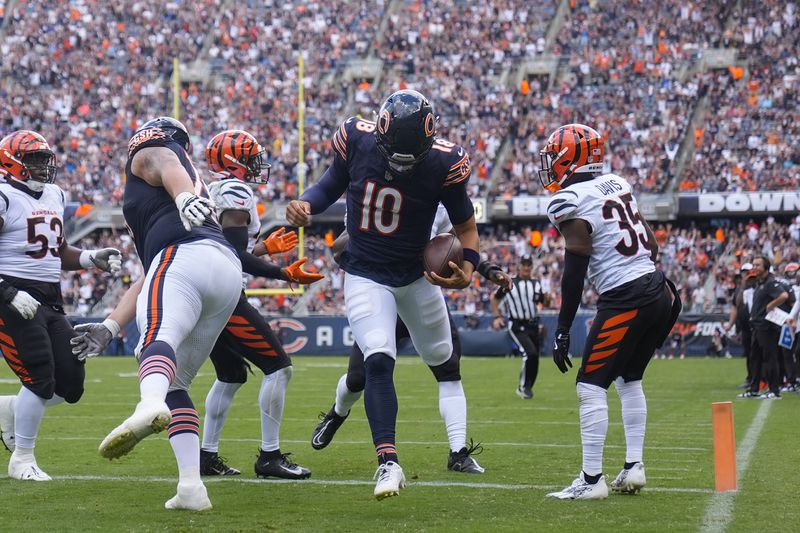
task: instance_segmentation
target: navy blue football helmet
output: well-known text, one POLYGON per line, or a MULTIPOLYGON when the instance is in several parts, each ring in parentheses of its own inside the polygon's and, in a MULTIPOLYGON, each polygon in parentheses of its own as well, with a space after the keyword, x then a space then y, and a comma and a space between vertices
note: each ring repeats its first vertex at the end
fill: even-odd
POLYGON ((179 121, 173 117, 162 116, 148 121, 137 130, 136 132, 150 128, 158 128, 162 130, 185 149, 187 153, 191 154, 191 141, 186 127, 179 121))
POLYGON ((409 173, 428 155, 434 142, 437 120, 431 104, 428 99, 415 90, 401 90, 390 95, 383 104, 378 113, 375 132, 377 145, 388 163, 391 172, 396 175, 409 173))

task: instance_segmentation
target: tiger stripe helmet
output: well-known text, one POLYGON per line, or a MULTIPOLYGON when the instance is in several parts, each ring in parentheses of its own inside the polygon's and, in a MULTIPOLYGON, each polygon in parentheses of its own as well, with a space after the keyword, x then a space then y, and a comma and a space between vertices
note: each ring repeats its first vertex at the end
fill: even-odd
POLYGON ((56 156, 43 136, 33 131, 27 130, 16 130, 0 140, 0 176, 13 180, 36 192, 43 190, 45 184, 51 184, 55 182, 57 171, 56 156))
POLYGON ((560 127, 550 135, 544 148, 540 152, 541 168, 538 172, 540 181, 545 189, 554 193, 561 189, 563 183, 574 174, 584 172, 588 173, 601 172, 603 167, 604 153, 604 140, 596 130, 581 124, 569 124, 560 127))
POLYGON ((206 160, 211 170, 229 177, 234 177, 249 183, 266 184, 269 179, 271 165, 265 161, 266 150, 260 145, 252 134, 242 130, 226 130, 215 135, 209 142, 206 148, 206 160), (266 169, 266 176, 261 176, 266 169))

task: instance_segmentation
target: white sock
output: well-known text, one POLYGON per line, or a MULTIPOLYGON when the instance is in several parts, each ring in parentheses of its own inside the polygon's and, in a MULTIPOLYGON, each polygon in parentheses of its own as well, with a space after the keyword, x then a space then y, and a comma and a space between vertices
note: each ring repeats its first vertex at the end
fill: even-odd
POLYGON ((576 385, 579 402, 580 422, 583 453, 583 472, 588 475, 597 475, 602 474, 603 449, 608 427, 608 416, 607 391, 600 387, 586 383, 580 382, 576 385))
POLYGON ((340 379, 337 385, 336 396, 334 407, 335 412, 340 416, 347 416, 352 407, 359 399, 362 395, 364 391, 352 392, 347 388, 346 383, 347 374, 344 374, 340 379))
POLYGON ((622 417, 626 441, 626 463, 641 462, 643 458, 643 448, 645 435, 647 412, 647 406, 641 380, 625 383, 621 376, 615 382, 621 403, 622 417))
POLYGON ((34 448, 39 429, 46 407, 47 400, 40 397, 23 386, 17 396, 15 407, 15 440, 16 450, 25 453, 22 449, 31 450, 34 448))
POLYGON ((162 402, 165 400, 170 384, 170 382, 166 375, 159 373, 151 373, 140 380, 140 395, 142 401, 155 401, 162 402))
POLYGON ((217 452, 221 432, 224 426, 232 400, 236 392, 242 385, 241 383, 227 383, 215 380, 205 400, 205 413, 203 429, 202 449, 211 452, 217 452))
POLYGON ((263 377, 259 398, 259 403, 261 414, 261 425, 262 437, 261 450, 267 452, 279 450, 279 431, 284 408, 287 385, 292 375, 292 367, 287 367, 263 377))
POLYGON ((54 394, 53 397, 45 402, 46 407, 50 407, 58 405, 66 401, 65 400, 64 398, 59 396, 56 394, 54 394))
POLYGON ((178 467, 179 473, 179 483, 187 483, 192 484, 201 483, 200 472, 200 452, 199 437, 196 433, 190 432, 186 432, 175 435, 169 437, 169 441, 174 453, 178 467))
POLYGON ((461 381, 448 381, 444 382, 439 382, 439 406, 440 414, 444 420, 451 450, 457 452, 466 446, 467 416, 467 408, 466 399, 461 381))

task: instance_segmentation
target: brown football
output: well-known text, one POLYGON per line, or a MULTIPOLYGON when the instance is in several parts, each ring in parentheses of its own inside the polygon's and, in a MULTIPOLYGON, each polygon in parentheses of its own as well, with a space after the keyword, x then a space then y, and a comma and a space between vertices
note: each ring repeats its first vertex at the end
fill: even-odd
POLYGON ((436 236, 426 245, 423 256, 424 266, 426 272, 433 272, 442 277, 446 278, 452 275, 453 271, 447 262, 451 261, 460 266, 463 264, 463 250, 460 242, 455 235, 448 233, 444 233, 436 236))

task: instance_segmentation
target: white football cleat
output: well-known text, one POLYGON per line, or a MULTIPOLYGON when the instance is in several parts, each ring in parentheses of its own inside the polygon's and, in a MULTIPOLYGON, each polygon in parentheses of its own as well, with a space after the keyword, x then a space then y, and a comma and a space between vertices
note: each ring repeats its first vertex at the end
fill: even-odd
POLYGON ((177 494, 165 503, 165 508, 173 510, 185 510, 202 511, 211 509, 212 505, 208 497, 206 487, 200 482, 197 484, 183 484, 179 483, 177 489, 177 494))
POLYGON ((400 489, 405 487, 405 478, 402 467, 397 463, 393 461, 389 461, 379 466, 373 478, 378 480, 374 490, 375 497, 380 500, 390 497, 399 495, 400 489))
POLYGON ((32 455, 25 457, 21 457, 18 453, 13 453, 8 465, 8 476, 13 479, 28 481, 51 481, 52 478, 38 467, 35 459, 32 455))
POLYGON ((646 479, 644 466, 641 462, 637 462, 629 469, 623 469, 611 484, 612 491, 628 494, 634 494, 640 491, 646 485, 646 479))
POLYGON ((14 419, 14 408, 16 396, 0 396, 0 441, 6 449, 13 453, 15 448, 14 419))
POLYGON ((99 451, 102 456, 109 459, 118 458, 128 453, 143 439, 151 434, 158 433, 167 428, 171 420, 170 410, 164 401, 139 401, 133 414, 105 437, 99 447, 99 451))
POLYGON ((597 483, 591 484, 585 481, 583 472, 581 472, 571 485, 560 491, 547 494, 547 498, 554 498, 564 500, 583 500, 604 499, 608 497, 608 488, 605 481, 605 476, 601 476, 597 483))

